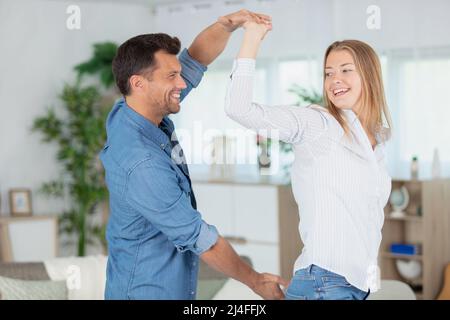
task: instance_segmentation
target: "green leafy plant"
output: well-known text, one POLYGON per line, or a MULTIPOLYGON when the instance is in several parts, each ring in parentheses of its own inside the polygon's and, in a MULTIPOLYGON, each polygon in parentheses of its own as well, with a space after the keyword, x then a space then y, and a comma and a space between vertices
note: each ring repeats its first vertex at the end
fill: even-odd
POLYGON ((78 72, 78 76, 81 77, 86 74, 93 75, 97 74, 101 82, 105 88, 110 88, 114 82, 114 77, 112 71, 111 64, 114 57, 117 51, 118 47, 115 43, 111 42, 105 42, 99 43, 93 45, 94 49, 94 53, 90 60, 75 66, 75 70, 78 72))
POLYGON ((297 84, 294 84, 288 91, 296 95, 297 97, 297 104, 300 105, 305 105, 314 104, 323 105, 323 98, 322 94, 313 89, 309 90, 306 89, 297 84))
POLYGON ((87 244, 92 244, 99 241, 106 248, 105 231, 105 225, 101 223, 95 223, 93 217, 100 205, 104 204, 107 197, 107 190, 103 179, 104 175, 103 168, 98 157, 99 152, 103 146, 106 139, 105 121, 111 105, 111 99, 105 99, 100 89, 95 86, 81 86, 83 74, 98 74, 100 80, 107 89, 112 85, 112 79, 111 63, 113 58, 112 49, 118 47, 111 43, 94 44, 94 57, 87 62, 78 65, 74 68, 78 73, 78 79, 74 85, 66 84, 60 96, 63 108, 49 108, 46 114, 35 119, 32 130, 42 133, 44 143, 54 143, 58 146, 57 159, 62 166, 63 172, 61 178, 43 184, 41 191, 49 196, 60 197, 70 196, 70 209, 62 214, 59 227, 61 232, 77 236, 77 256, 85 256, 87 244))

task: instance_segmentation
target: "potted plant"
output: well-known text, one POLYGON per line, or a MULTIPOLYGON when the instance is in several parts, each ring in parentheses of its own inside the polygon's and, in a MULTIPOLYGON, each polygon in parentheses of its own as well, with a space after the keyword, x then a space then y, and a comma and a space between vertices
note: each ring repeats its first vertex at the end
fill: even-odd
POLYGON ((74 67, 78 74, 76 84, 66 84, 60 96, 62 103, 61 107, 48 109, 47 113, 35 119, 32 129, 41 133, 44 142, 57 144, 58 148, 57 157, 58 162, 62 165, 63 171, 60 179, 44 183, 41 189, 45 194, 57 197, 69 196, 70 200, 70 210, 63 213, 60 219, 60 232, 77 236, 77 256, 85 256, 87 244, 99 242, 106 248, 105 231, 105 223, 96 223, 93 217, 100 205, 104 204, 107 197, 107 190, 103 179, 104 173, 98 155, 106 140, 105 121, 111 105, 113 96, 108 90, 113 83, 111 63, 117 49, 116 45, 110 42, 94 44, 94 55, 90 60, 74 67), (81 83, 85 74, 97 74, 104 88, 97 86, 83 86, 81 83))

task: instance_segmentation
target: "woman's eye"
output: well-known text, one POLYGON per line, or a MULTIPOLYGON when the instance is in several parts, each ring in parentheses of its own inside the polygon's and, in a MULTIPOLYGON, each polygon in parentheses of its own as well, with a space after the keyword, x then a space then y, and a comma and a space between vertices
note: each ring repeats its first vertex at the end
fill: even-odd
POLYGON ((331 75, 331 73, 325 73, 326 77, 332 76, 331 75))

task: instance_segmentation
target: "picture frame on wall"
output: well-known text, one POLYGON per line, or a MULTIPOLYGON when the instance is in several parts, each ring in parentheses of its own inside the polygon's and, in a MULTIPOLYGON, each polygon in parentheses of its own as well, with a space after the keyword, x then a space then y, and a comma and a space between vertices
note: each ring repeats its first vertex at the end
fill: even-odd
POLYGON ((18 188, 16 189, 11 189, 9 192, 10 208, 11 216, 16 217, 24 217, 32 215, 32 205, 31 190, 24 188, 18 188))

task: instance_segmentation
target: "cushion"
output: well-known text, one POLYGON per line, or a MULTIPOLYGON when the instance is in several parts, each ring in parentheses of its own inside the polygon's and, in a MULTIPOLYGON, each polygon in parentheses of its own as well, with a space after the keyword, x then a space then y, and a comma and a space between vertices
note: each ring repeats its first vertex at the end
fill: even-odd
POLYGON ((66 281, 68 290, 68 300, 103 300, 106 281, 106 275, 107 257, 103 255, 94 255, 96 256, 74 257, 60 257, 47 260, 44 261, 45 268, 51 280, 56 281, 66 281))
POLYGON ((396 280, 381 280, 380 287, 378 291, 369 294, 367 300, 416 300, 415 294, 411 287, 407 284, 403 282, 396 280))
POLYGON ((17 279, 26 280, 50 280, 45 268, 44 264, 41 262, 0 262, 0 276, 17 279))
POLYGON ((6 300, 67 300, 68 295, 65 281, 57 281, 41 280, 39 281, 23 280, 14 279, 0 276, 0 291, 1 299, 6 300))

